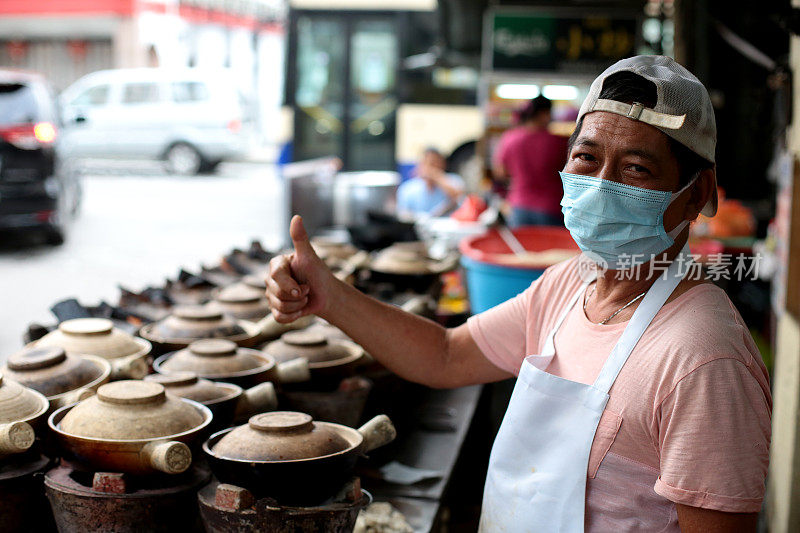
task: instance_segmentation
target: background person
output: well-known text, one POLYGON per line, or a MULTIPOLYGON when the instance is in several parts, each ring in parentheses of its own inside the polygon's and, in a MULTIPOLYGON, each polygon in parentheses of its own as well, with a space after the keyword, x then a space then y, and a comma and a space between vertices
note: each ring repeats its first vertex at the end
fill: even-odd
POLYGON ((412 177, 401 184, 397 192, 397 214, 402 218, 412 219, 429 216, 443 216, 456 207, 464 192, 464 183, 461 177, 456 174, 446 172, 446 159, 439 151, 433 148, 427 148, 421 160, 415 169, 412 177))
POLYGON ((543 96, 538 96, 526 104, 519 112, 519 125, 505 132, 501 137, 493 159, 493 171, 495 179, 511 181, 508 200, 512 208, 509 224, 513 227, 532 225, 563 225, 560 202, 563 192, 558 172, 563 168, 567 153, 567 138, 553 134, 548 131, 548 126, 551 120, 551 101, 543 96))

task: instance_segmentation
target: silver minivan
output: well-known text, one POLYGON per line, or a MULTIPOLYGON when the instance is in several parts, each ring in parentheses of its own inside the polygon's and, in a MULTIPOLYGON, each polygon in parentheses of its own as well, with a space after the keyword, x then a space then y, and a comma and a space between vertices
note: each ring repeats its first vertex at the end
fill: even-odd
POLYGON ((213 170, 221 161, 240 158, 246 150, 247 132, 250 128, 240 94, 223 71, 211 71, 196 69, 139 68, 97 71, 83 77, 62 92, 60 100, 64 125, 62 140, 66 154, 75 158, 107 158, 163 160, 170 172, 186 175, 213 170))

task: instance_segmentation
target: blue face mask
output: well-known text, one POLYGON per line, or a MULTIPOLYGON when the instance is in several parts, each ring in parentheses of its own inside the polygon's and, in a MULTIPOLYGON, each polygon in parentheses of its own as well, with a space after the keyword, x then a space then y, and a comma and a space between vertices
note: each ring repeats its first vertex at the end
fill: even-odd
POLYGON ((641 188, 599 178, 560 172, 564 193, 561 203, 565 225, 580 248, 597 262, 610 269, 626 268, 649 261, 673 245, 675 238, 690 222, 685 220, 668 233, 664 229, 663 216, 669 205, 694 182, 694 178, 679 191, 674 193, 641 188))

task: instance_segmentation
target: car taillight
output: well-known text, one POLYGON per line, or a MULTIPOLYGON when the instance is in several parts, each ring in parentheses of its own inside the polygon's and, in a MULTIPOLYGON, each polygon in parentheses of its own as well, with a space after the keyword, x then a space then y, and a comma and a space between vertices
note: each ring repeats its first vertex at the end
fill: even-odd
POLYGON ((55 127, 50 122, 42 122, 34 124, 23 124, 4 127, 0 128, 0 137, 9 143, 21 149, 28 150, 33 150, 52 143, 55 139, 57 134, 55 127))
POLYGON ((50 123, 46 122, 37 123, 34 127, 34 134, 36 138, 40 143, 47 144, 54 142, 56 135, 56 130, 54 126, 50 123))
POLYGON ((234 119, 229 121, 227 126, 229 130, 233 133, 238 133, 241 129, 241 121, 237 119, 234 119))

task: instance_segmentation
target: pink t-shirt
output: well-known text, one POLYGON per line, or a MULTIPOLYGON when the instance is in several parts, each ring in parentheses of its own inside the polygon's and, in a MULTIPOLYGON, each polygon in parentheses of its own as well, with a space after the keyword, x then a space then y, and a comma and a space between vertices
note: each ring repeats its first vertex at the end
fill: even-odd
POLYGON ((558 172, 564 168, 567 156, 567 138, 554 135, 545 130, 533 131, 525 127, 518 127, 505 132, 502 136, 494 156, 495 162, 500 163, 511 178, 508 199, 512 206, 546 213, 559 216, 561 212, 560 202, 563 194, 562 184, 558 172))
MULTIPOLYGON (((749 332, 727 295, 713 284, 693 287, 660 310, 627 360, 610 391, 610 398, 595 435, 589 459, 586 498, 586 531, 679 531, 675 503, 730 512, 759 512, 764 493, 771 431, 771 399, 768 374, 749 332)), ((542 353, 544 341, 565 306, 581 285, 574 259, 550 268, 521 295, 468 320, 469 332, 487 358, 498 367, 516 375, 526 355, 542 353)), ((547 371, 562 378, 592 384, 627 323, 600 325, 588 321, 579 302, 570 310, 554 339, 556 354, 547 371)))

